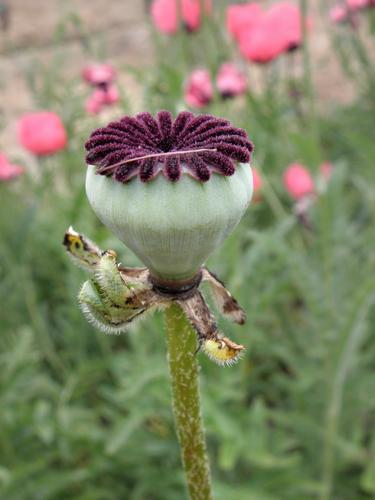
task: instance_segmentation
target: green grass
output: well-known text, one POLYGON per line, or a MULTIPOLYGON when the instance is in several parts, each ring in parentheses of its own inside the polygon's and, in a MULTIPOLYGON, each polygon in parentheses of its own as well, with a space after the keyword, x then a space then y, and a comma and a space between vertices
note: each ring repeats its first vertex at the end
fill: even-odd
MULTIPOLYGON (((251 206, 235 232, 207 263, 226 283, 248 313, 248 323, 241 328, 220 320, 220 328, 248 348, 246 355, 234 368, 219 368, 199 354, 203 403, 215 492, 218 500, 371 499, 375 494, 375 255, 375 187, 375 100, 368 87, 358 89, 358 99, 348 107, 332 104, 317 115, 315 136, 303 81, 293 82, 302 89, 299 103, 288 97, 285 83, 272 77, 261 95, 250 93, 240 101, 215 101, 206 111, 229 117, 235 124, 246 128, 256 147, 254 164, 260 168, 266 182, 262 202, 251 206), (282 173, 288 163, 298 160, 315 170, 323 158, 334 162, 334 173, 326 192, 318 198, 310 214, 313 231, 307 231, 294 217, 291 203, 282 188, 282 173)), ((83 142, 97 122, 83 117, 77 81, 61 82, 56 69, 43 68, 38 81, 31 79, 37 102, 62 113, 70 135, 69 149, 39 164, 38 176, 27 175, 12 183, 0 185, 0 497, 5 500, 113 499, 164 500, 184 498, 183 476, 172 418, 162 315, 151 316, 120 337, 105 336, 86 323, 75 300, 85 273, 71 265, 61 244, 64 231, 71 224, 105 248, 116 248, 125 264, 136 265, 136 258, 101 225, 89 207, 84 191, 83 142)), ((175 113, 181 102, 181 86, 187 71, 199 63, 208 65, 213 72, 232 48, 214 44, 204 53, 198 49, 214 27, 208 25, 195 39, 182 34, 174 44, 158 41, 164 62, 151 72, 137 73, 145 89, 145 107, 152 112, 163 107, 175 113)))

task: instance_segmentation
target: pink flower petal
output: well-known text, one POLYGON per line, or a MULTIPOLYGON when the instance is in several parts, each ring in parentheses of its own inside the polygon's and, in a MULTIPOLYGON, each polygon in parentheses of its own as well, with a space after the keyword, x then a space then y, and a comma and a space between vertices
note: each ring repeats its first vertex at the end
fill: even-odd
POLYGON ((94 63, 86 65, 83 69, 82 74, 83 79, 88 83, 94 86, 104 84, 108 84, 114 81, 116 74, 116 72, 113 66, 109 64, 99 63, 94 63))
POLYGON ((298 200, 309 195, 313 194, 315 190, 314 182, 310 173, 307 168, 300 164, 294 163, 289 166, 284 173, 283 181, 286 190, 293 199, 298 200))
POLYGON ((24 173, 24 169, 20 166, 9 163, 8 159, 4 156, 5 155, 0 154, 0 181, 8 181, 13 179, 16 178, 24 173))
MULTIPOLYGON (((299 7, 293 3, 288 1, 284 1, 273 4, 269 9, 264 12, 260 11, 255 16, 251 18, 251 24, 246 25, 245 18, 242 22, 239 15, 238 25, 230 26, 238 41, 240 50, 243 56, 251 61, 258 63, 267 63, 275 59, 284 52, 298 48, 302 42, 302 17, 299 7)), ((307 27, 309 30, 312 24, 310 19, 306 19, 307 27)), ((234 6, 239 8, 242 6, 234 6)))
POLYGON ((185 89, 185 100, 189 106, 199 108, 203 107, 210 103, 213 97, 213 91, 210 74, 207 70, 199 69, 192 72, 187 82, 185 89))
POLYGON ((177 15, 177 7, 176 0, 153 0, 151 7, 151 15, 155 26, 157 30, 163 33, 168 34, 175 34, 178 28, 177 15))
POLYGON ((256 3, 248 3, 246 4, 232 5, 227 8, 226 19, 227 29, 230 34, 237 40, 239 40, 242 32, 247 32, 248 35, 251 30, 258 22, 262 14, 262 10, 260 4, 256 3))
POLYGON ((56 113, 47 111, 42 111, 26 114, 18 121, 18 138, 20 143, 28 150, 36 155, 46 155, 55 153, 65 148, 67 141, 67 135, 63 124, 60 118, 56 113))
POLYGON ((319 170, 320 170, 320 172, 325 181, 329 181, 332 175, 333 167, 331 163, 327 161, 323 163, 322 163, 319 170))
POLYGON ((347 7, 351 10, 354 11, 358 10, 363 9, 369 6, 370 2, 369 0, 346 0, 347 7))
POLYGON ((255 167, 252 167, 253 183, 253 200, 252 198, 253 203, 257 203, 261 201, 262 198, 261 193, 262 186, 263 182, 261 177, 258 171, 255 167))
POLYGON ((217 87, 221 95, 225 97, 231 97, 243 94, 246 91, 247 83, 245 74, 232 63, 223 63, 219 69, 216 82, 217 87))
POLYGON ((341 23, 345 22, 348 18, 348 11, 346 7, 341 4, 337 4, 331 8, 329 12, 329 16, 330 20, 334 23, 341 23))
MULTIPOLYGON (((179 27, 178 24, 178 15, 177 2, 181 0, 153 0, 151 7, 151 14, 153 22, 157 30, 166 34, 172 34, 176 33, 179 27)), ((201 0, 182 0, 181 5, 181 20, 186 26, 188 30, 193 31, 197 30, 200 26, 201 20, 201 0)), ((205 13, 210 14, 212 7, 212 0, 204 0, 203 5, 205 13)))

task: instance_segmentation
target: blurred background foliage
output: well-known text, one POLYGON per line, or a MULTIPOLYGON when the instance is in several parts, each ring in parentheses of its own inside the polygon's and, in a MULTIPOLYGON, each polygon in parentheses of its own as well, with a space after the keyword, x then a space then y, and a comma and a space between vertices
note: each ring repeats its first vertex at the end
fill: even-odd
MULTIPOLYGON (((332 52, 343 64, 349 61, 356 69, 347 76, 356 80, 357 97, 349 104, 330 103, 321 110, 314 99, 308 53, 315 47, 303 46, 301 72, 289 72, 293 55, 263 68, 263 80, 258 92, 250 88, 240 100, 222 100, 217 96, 204 111, 226 117, 247 130, 256 147, 254 162, 263 179, 262 201, 250 206, 241 224, 207 265, 220 276, 247 311, 248 323, 241 328, 220 320, 220 328, 248 348, 245 357, 233 368, 219 368, 199 354, 203 405, 215 491, 219 500, 368 499, 375 497, 375 313, 374 304, 375 282, 374 227, 375 205, 375 112, 374 71, 369 54, 359 60, 358 51, 367 51, 365 46, 336 34, 332 38, 332 52), (297 159, 316 173, 323 159, 333 163, 333 174, 325 192, 318 196, 309 213, 311 229, 304 227, 294 215, 292 203, 281 185, 284 168, 297 159)), ((161 500, 184 498, 184 484, 171 410, 162 315, 158 313, 133 327, 126 336, 112 337, 99 333, 84 320, 75 300, 85 273, 71 265, 61 244, 64 231, 71 224, 105 248, 114 248, 128 266, 137 264, 136 258, 106 231, 93 214, 85 197, 83 143, 92 129, 100 125, 100 119, 84 115, 79 88, 79 75, 67 82, 59 77, 59 62, 37 65, 25 75, 38 107, 59 112, 69 133, 68 147, 57 155, 38 160, 37 167, 12 183, 0 183, 0 497, 5 500, 57 499, 102 500, 108 499, 161 500)), ((220 64, 236 52, 223 31, 223 12, 219 9, 193 36, 182 31, 167 39, 154 32, 155 62, 153 69, 118 68, 133 74, 144 91, 143 107, 153 113, 162 108, 175 113, 184 107, 182 90, 187 74, 198 65, 207 67, 214 75, 220 64)), ((120 88, 122 99, 117 115, 134 112, 127 89, 120 88)), ((88 58, 93 57, 91 43, 82 35, 88 58)), ((60 25, 56 36, 64 37, 64 24, 60 25)))

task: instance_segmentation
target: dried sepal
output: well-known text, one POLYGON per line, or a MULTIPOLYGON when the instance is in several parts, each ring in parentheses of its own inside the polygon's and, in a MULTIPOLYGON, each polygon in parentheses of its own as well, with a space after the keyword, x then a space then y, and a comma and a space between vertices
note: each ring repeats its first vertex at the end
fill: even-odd
POLYGON ((218 330, 215 320, 201 294, 198 290, 193 296, 187 299, 178 301, 180 305, 197 334, 199 346, 208 357, 219 365, 231 365, 237 362, 245 348, 241 345, 235 343, 226 337, 222 336, 218 330))
POLYGON ((198 290, 189 298, 178 301, 178 302, 197 334, 199 343, 201 344, 203 340, 218 336, 218 331, 216 322, 207 305, 202 295, 198 290))
POLYGON ((202 268, 202 281, 205 281, 209 284, 216 306, 223 316, 236 323, 242 325, 246 322, 246 312, 241 308, 236 300, 227 289, 222 281, 218 279, 216 275, 211 272, 206 268, 202 268))
MULTIPOLYGON (((240 357, 244 350, 244 346, 236 344, 219 332, 215 319, 199 290, 195 289, 190 297, 177 298, 172 295, 162 295, 153 286, 149 270, 145 268, 129 268, 117 263, 117 256, 114 251, 108 250, 103 252, 93 243, 84 236, 69 228, 64 237, 64 244, 69 254, 77 264, 84 268, 92 274, 92 278, 83 284, 78 298, 82 310, 87 319, 105 333, 116 334, 126 331, 135 320, 144 317, 145 313, 167 306, 175 300, 180 306, 197 334, 199 348, 212 360, 220 365, 233 365, 240 357)), ((218 307, 223 314, 236 323, 243 324, 245 320, 245 314, 236 301, 218 278, 206 268, 202 268, 202 281, 208 282, 218 307)))
POLYGON ((245 347, 241 345, 235 343, 226 337, 213 337, 208 339, 204 339, 201 345, 202 350, 209 358, 215 362, 220 365, 233 365, 240 359, 243 354, 245 347))
POLYGON ((63 244, 66 248, 68 254, 72 259, 75 264, 90 272, 95 271, 100 261, 102 254, 100 248, 87 238, 74 230, 71 225, 64 235, 63 244))

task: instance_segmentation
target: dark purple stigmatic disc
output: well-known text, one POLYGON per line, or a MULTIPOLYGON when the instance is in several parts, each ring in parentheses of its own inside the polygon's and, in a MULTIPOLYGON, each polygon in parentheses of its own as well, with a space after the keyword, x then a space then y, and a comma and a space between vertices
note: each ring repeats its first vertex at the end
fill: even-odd
POLYGON ((244 130, 231 126, 229 121, 209 115, 195 115, 190 112, 181 112, 174 121, 170 112, 161 110, 155 118, 147 111, 132 117, 125 117, 93 132, 85 145, 87 152, 86 160, 88 164, 96 166, 96 172, 101 175, 112 176, 117 180, 124 183, 137 176, 144 182, 150 181, 161 172, 171 181, 178 181, 184 172, 202 182, 207 182, 213 172, 229 177, 235 172, 236 162, 249 163, 253 146, 244 130))

